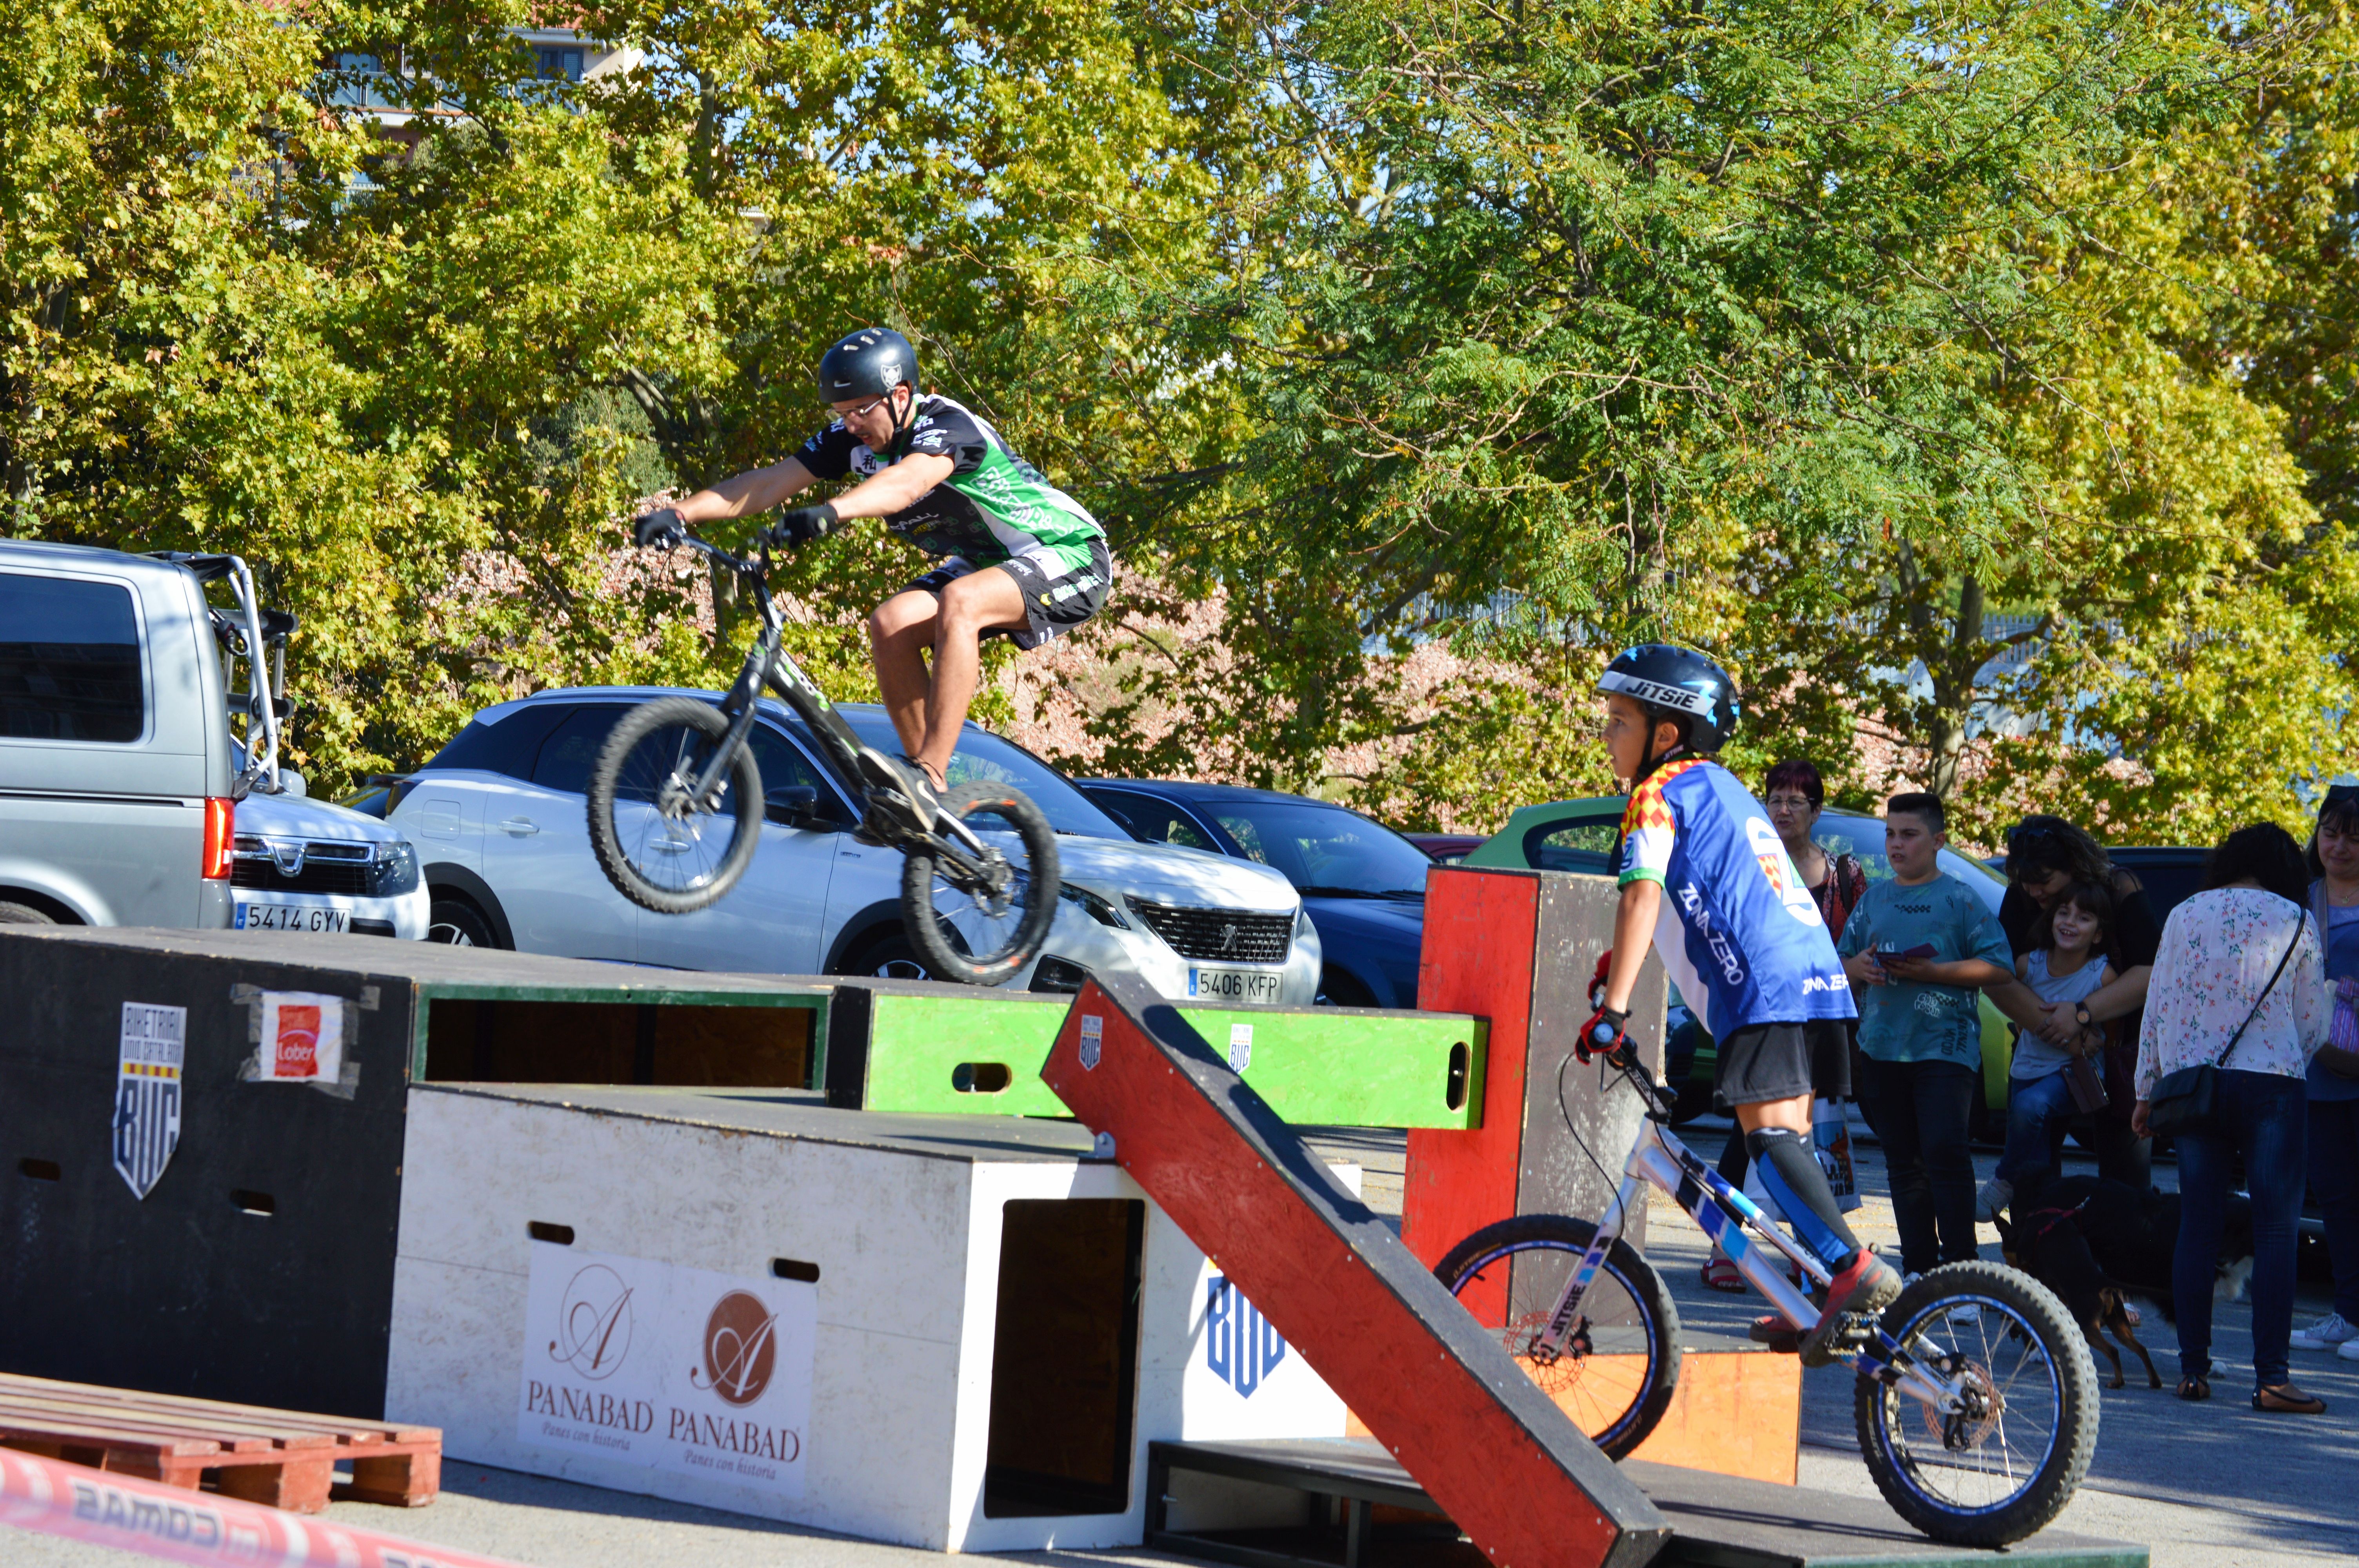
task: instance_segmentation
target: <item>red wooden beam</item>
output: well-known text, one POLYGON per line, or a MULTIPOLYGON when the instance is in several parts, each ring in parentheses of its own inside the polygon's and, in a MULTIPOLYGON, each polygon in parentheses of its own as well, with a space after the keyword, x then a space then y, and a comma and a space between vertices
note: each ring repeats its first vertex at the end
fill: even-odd
POLYGON ((1075 1001, 1043 1070, 1044 1080, 1092 1130, 1113 1135, 1115 1159, 1249 1299, 1499 1568, 1638 1568, 1669 1541, 1669 1527, 1642 1492, 1623 1476, 1377 1217, 1354 1197, 1173 1008, 1131 976, 1093 977, 1075 1001))

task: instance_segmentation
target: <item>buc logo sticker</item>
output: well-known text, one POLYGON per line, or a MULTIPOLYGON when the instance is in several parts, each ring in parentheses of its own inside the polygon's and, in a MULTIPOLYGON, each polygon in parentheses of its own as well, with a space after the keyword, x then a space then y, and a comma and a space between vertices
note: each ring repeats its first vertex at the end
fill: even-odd
POLYGON ((176 1150, 180 1126, 187 1009, 126 1001, 122 1006, 117 1092, 113 1119, 113 1163, 137 1198, 143 1200, 156 1185, 176 1150))
POLYGON ((1209 1279, 1204 1341, 1207 1368, 1243 1397, 1250 1398, 1286 1357, 1288 1349, 1283 1338, 1245 1295, 1222 1275, 1214 1274, 1209 1279))

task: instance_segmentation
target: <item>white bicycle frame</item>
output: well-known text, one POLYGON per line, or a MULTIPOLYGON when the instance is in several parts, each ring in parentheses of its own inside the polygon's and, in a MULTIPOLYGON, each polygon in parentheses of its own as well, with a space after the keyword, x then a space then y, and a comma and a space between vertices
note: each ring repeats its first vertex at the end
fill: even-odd
MULTIPOLYGON (((1561 1356, 1580 1325, 1580 1303, 1647 1185, 1670 1196, 1720 1248, 1742 1274, 1799 1332, 1817 1324, 1820 1311, 1790 1280, 1784 1265, 1789 1261, 1815 1284, 1827 1285, 1832 1276, 1822 1261, 1786 1236, 1763 1211, 1650 1117, 1630 1151, 1617 1194, 1598 1225, 1591 1246, 1571 1271, 1538 1345, 1561 1356)), ((1932 1375, 1876 1324, 1866 1327, 1866 1342, 1836 1357, 1861 1374, 1897 1384, 1911 1396, 1947 1413, 1960 1407, 1962 1389, 1958 1379, 1932 1375)))

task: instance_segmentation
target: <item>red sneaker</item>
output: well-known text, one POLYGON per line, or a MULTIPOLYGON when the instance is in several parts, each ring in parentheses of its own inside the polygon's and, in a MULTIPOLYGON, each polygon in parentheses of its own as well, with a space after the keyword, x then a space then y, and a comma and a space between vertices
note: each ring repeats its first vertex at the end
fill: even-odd
POLYGON ((1900 1275, 1863 1247, 1847 1268, 1832 1277, 1820 1321, 1803 1336, 1799 1353, 1805 1367, 1828 1366, 1833 1359, 1832 1342, 1847 1314, 1878 1314, 1897 1299, 1904 1286, 1900 1275))

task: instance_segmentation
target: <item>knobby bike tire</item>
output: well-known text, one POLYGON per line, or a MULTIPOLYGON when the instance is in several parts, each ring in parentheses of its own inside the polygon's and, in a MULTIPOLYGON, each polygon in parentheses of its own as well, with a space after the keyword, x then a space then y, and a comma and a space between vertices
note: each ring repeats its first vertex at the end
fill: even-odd
POLYGON ((1022 914, 1007 944, 997 951, 978 954, 966 951, 963 940, 933 903, 934 857, 918 846, 906 849, 902 885, 903 924, 922 961, 936 974, 978 986, 999 985, 1015 977, 1037 956, 1054 919, 1060 881, 1056 834, 1038 806, 1021 792, 1002 784, 972 781, 952 787, 940 796, 942 809, 961 821, 984 813, 1005 818, 1015 830, 1027 856, 1027 876, 1020 895, 1022 914))
POLYGON ((615 818, 615 798, 623 767, 640 742, 665 730, 687 729, 717 741, 728 732, 730 720, 713 703, 690 697, 664 697, 627 711, 613 729, 592 770, 586 792, 587 829, 601 869, 616 890, 632 902, 657 914, 679 914, 708 907, 736 885, 757 851, 764 808, 763 788, 751 744, 740 748, 730 775, 730 813, 734 821, 731 845, 710 878, 691 889, 666 888, 643 877, 624 849, 615 818))
MULTIPOLYGON (((1645 1365, 1637 1377, 1622 1379, 1630 1385, 1626 1395, 1608 1389, 1603 1401, 1585 1413, 1567 1411, 1608 1457, 1618 1461, 1636 1449, 1658 1424, 1674 1395, 1681 1364, 1680 1328, 1676 1304, 1660 1278, 1627 1241, 1617 1237, 1603 1260, 1599 1283, 1611 1277, 1636 1307, 1646 1336, 1645 1365)), ((1467 1236, 1450 1249, 1434 1270, 1441 1283, 1456 1296, 1483 1271, 1518 1265, 1518 1254, 1553 1254, 1575 1264, 1595 1238, 1594 1223, 1566 1216, 1528 1215, 1495 1223, 1467 1236)), ((1511 1323, 1495 1326, 1483 1325, 1513 1354, 1525 1331, 1511 1323)), ((1517 1362, 1545 1388, 1551 1379, 1519 1354, 1517 1362)), ((1538 1309, 1543 1314, 1555 1304, 1553 1289, 1538 1309)), ((1548 1275, 1560 1284, 1564 1274, 1552 1269, 1548 1275)))
MULTIPOLYGON (((2055 1294, 2025 1273, 1997 1263, 1975 1260, 1936 1268, 1908 1287, 1882 1316, 1882 1328, 1906 1347, 1920 1333, 1973 1359, 1978 1341, 1991 1363, 2032 1341, 2054 1376, 2048 1389, 2019 1375, 2003 1380, 2018 1404, 2052 1396, 2057 1409, 2056 1431, 2017 1485, 2011 1465, 2001 1464, 1995 1472, 2009 1483, 2005 1494, 1984 1505, 1967 1507, 1930 1495, 1933 1483, 1897 1442, 1894 1425, 1914 1432, 1930 1454, 1939 1444, 1930 1409, 1893 1384, 1859 1378, 1854 1399, 1856 1433, 1864 1458, 1880 1492, 1903 1519, 1933 1540, 1962 1546, 1995 1549, 2027 1538, 2051 1522, 2071 1498, 2095 1452, 2100 1409, 2096 1370, 2082 1335, 2055 1294), (1948 1325, 1950 1308, 1966 1300, 1977 1303, 1982 1315, 1972 1330, 1948 1325)), ((1954 1475, 1991 1474, 1988 1453, 1980 1467, 1967 1461, 1985 1448, 1985 1444, 1940 1463, 1954 1475)), ((2002 1445, 2010 1442, 2002 1420, 1995 1428, 2002 1445)))

